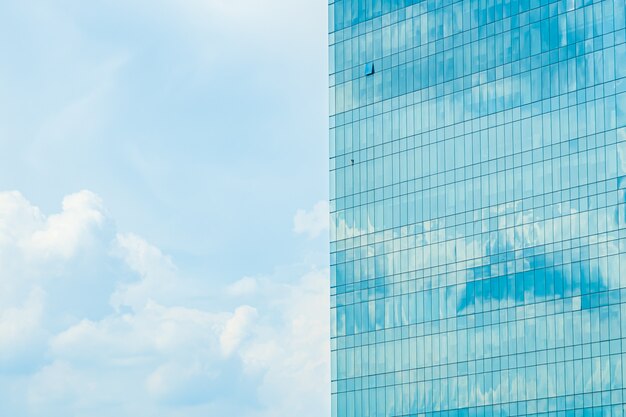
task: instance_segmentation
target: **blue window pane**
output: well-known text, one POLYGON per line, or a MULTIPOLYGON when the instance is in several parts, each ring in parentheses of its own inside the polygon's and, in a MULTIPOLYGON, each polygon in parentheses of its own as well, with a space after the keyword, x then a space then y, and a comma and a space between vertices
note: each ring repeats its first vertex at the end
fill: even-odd
POLYGON ((616 78, 626 77, 626 44, 620 44, 615 47, 615 66, 616 78))
POLYGON ((617 127, 621 127, 626 125, 626 93, 622 93, 617 95, 616 96, 616 115, 617 127))

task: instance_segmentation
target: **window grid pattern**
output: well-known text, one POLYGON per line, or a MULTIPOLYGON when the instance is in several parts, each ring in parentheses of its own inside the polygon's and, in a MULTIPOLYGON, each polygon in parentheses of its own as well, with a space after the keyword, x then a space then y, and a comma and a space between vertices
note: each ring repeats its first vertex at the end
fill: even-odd
POLYGON ((332 412, 334 417, 381 416, 565 416, 625 416, 626 395, 626 21, 624 0, 587 1, 489 0, 329 0, 330 113, 331 304, 332 412))

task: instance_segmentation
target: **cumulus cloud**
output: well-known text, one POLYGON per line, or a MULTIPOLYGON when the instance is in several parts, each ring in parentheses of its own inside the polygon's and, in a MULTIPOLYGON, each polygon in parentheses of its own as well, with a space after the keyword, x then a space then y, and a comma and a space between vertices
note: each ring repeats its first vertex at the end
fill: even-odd
POLYGON ((38 338, 41 337, 41 321, 43 310, 45 294, 42 289, 38 287, 34 287, 30 291, 21 305, 0 309, 0 365, 15 362, 22 354, 29 350, 31 344, 36 343, 38 338))
MULTIPOLYGON (((88 191, 82 191, 64 197, 60 213, 47 216, 18 192, 0 192, 0 309, 4 310, 21 306, 27 300, 33 300, 33 291, 37 289, 39 295, 29 305, 29 311, 44 308, 33 304, 42 304, 44 299, 52 307, 59 307, 65 315, 55 326, 70 316, 94 313, 108 302, 99 302, 92 297, 93 291, 85 290, 103 290, 111 284, 102 274, 103 258, 107 258, 108 242, 113 232, 112 225, 98 196, 88 191)), ((43 319, 52 322, 53 318, 43 315, 43 319)))
POLYGON ((268 317, 276 317, 277 321, 264 321, 262 317, 255 331, 253 342, 242 347, 241 356, 247 368, 251 370, 263 370, 263 378, 258 390, 262 403, 269 406, 265 413, 259 414, 267 417, 293 415, 301 416, 316 415, 327 415, 330 408, 330 386, 319 381, 330 380, 330 363, 328 351, 330 351, 329 326, 325 312, 330 310, 330 298, 327 269, 310 271, 297 280, 285 283, 273 283, 268 280, 263 285, 263 290, 271 293, 263 297, 269 301, 265 311, 268 317), (297 401, 283 401, 284 397, 297 399, 297 401), (279 298, 270 294, 282 294, 279 298))
POLYGON ((256 278, 251 277, 245 277, 241 279, 228 286, 227 291, 230 295, 235 296, 243 296, 250 295, 254 294, 257 290, 258 286, 256 278))
POLYGON ((12 290, 10 299, 0 293, 0 405, 1 410, 8 415, 45 416, 81 415, 90 416, 152 414, 166 416, 182 415, 193 416, 231 415, 269 417, 286 415, 319 416, 329 412, 329 350, 327 313, 329 298, 328 269, 308 268, 289 276, 244 278, 227 287, 203 294, 186 279, 170 257, 137 235, 117 231, 100 198, 87 190, 65 197, 60 213, 47 215, 17 192, 0 194, 0 264, 11 268, 0 269, 0 289, 12 290), (228 305, 199 308, 189 301, 200 297, 211 299, 228 298, 228 305), (17 364, 7 373, 11 362, 17 364))
POLYGON ((258 314, 256 309, 249 306, 240 306, 235 312, 233 316, 226 322, 224 330, 220 336, 220 343, 222 352, 225 356, 229 356, 231 354, 238 348, 242 341, 250 332, 250 330, 256 319, 258 314))
POLYGON ((298 234, 306 234, 311 238, 317 237, 324 231, 328 230, 329 224, 329 205, 327 201, 318 201, 311 210, 298 209, 294 217, 293 226, 294 232, 298 234))
POLYGON ((90 191, 83 191, 67 196, 63 199, 62 212, 47 217, 43 215, 38 207, 31 205, 18 191, 0 193, 0 246, 7 250, 14 250, 22 256, 36 260, 48 260, 54 258, 69 258, 76 254, 79 249, 89 245, 98 231, 102 231, 106 225, 106 216, 100 198, 90 191))
POLYGON ((184 290, 179 284, 178 272, 171 259, 154 246, 150 244, 140 237, 133 234, 126 234, 118 233, 113 244, 113 253, 122 258, 127 266, 139 276, 140 280, 127 283, 120 283, 115 291, 111 296, 111 303, 117 309, 123 306, 133 307, 136 311, 141 308, 148 302, 157 298, 170 298, 184 290))

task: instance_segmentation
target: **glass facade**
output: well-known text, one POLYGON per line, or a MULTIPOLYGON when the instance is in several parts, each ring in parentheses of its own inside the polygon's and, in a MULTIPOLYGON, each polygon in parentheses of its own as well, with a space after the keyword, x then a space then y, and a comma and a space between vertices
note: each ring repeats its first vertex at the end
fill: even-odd
POLYGON ((389 416, 555 416, 623 416, 626 399, 626 83, 625 0, 329 0, 330 97, 331 307, 332 411, 334 417, 389 416))

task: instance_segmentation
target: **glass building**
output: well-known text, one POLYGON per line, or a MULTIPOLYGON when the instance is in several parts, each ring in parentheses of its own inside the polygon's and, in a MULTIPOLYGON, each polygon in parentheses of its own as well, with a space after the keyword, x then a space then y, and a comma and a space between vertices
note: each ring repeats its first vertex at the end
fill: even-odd
POLYGON ((329 0, 330 104, 331 295, 332 414, 336 417, 387 416, 546 416, 625 416, 626 390, 626 61, 625 0, 329 0))

